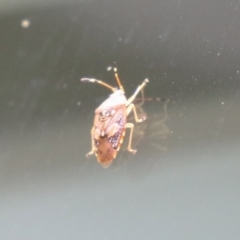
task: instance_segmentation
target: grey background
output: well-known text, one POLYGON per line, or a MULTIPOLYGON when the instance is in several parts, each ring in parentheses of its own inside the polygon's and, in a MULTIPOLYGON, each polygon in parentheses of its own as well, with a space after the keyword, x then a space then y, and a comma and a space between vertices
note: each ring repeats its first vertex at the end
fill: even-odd
POLYGON ((231 0, 196 1, 192 0, 157 1, 51 1, 16 1, 0 2, 0 111, 0 239, 172 239, 239 239, 240 233, 239 183, 240 123, 239 119, 240 43, 240 2, 231 0), (144 104, 143 108, 148 117, 146 123, 136 126, 136 130, 143 131, 144 136, 137 145, 138 151, 134 157, 125 151, 121 151, 111 167, 103 170, 94 157, 86 160, 85 155, 90 149, 90 131, 95 109, 109 94, 109 90, 97 85, 79 82, 80 77, 93 77, 103 79, 111 84, 115 84, 112 72, 106 71, 113 61, 117 61, 121 78, 128 97, 147 76, 150 81, 145 90, 146 97, 160 97, 170 99, 169 103, 151 101, 144 104), (29 28, 24 28, 21 24, 25 18, 30 22, 29 28))

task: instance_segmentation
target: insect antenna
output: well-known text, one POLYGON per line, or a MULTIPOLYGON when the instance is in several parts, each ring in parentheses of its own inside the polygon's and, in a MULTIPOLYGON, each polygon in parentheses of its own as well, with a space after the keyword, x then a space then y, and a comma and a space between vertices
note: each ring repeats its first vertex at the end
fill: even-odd
POLYGON ((113 62, 113 68, 115 77, 120 89, 124 92, 125 92, 120 80, 118 74, 117 66, 116 62, 113 62))
POLYGON ((84 82, 90 82, 97 83, 110 89, 114 92, 116 91, 116 88, 115 88, 108 84, 103 81, 91 78, 82 78, 81 81, 84 82))

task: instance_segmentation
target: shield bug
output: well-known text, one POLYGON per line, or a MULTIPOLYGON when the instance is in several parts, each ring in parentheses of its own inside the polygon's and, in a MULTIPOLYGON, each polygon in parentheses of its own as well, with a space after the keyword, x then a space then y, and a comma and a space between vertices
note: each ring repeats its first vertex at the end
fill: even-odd
POLYGON ((135 121, 138 122, 143 122, 146 118, 146 116, 139 118, 134 104, 133 102, 137 95, 146 85, 149 81, 146 78, 137 88, 131 97, 127 99, 125 95, 125 92, 118 75, 117 66, 115 62, 113 65, 113 69, 116 80, 118 84, 119 88, 115 88, 108 84, 103 81, 91 78, 82 78, 81 81, 84 82, 88 82, 97 83, 112 90, 113 93, 95 110, 95 114, 93 126, 91 132, 91 137, 92 147, 90 152, 85 155, 88 157, 93 154, 95 154, 98 161, 102 166, 106 168, 110 166, 113 161, 116 157, 124 138, 126 128, 129 128, 130 130, 129 140, 127 150, 132 153, 135 154, 137 150, 132 148, 132 140, 134 125, 133 123, 127 122, 127 117, 133 110, 135 121))

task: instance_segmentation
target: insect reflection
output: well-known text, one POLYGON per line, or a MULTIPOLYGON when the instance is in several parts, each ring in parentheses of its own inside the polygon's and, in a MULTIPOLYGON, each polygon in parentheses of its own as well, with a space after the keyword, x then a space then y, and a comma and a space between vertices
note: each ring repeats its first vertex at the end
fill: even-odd
MULTIPOLYGON (((142 140, 146 144, 147 144, 161 151, 167 151, 167 144, 166 140, 167 140, 171 133, 171 132, 166 123, 169 117, 167 109, 167 106, 169 102, 169 99, 153 98, 145 98, 142 90, 142 97, 135 100, 135 105, 138 116, 146 116, 147 119, 141 124, 136 124, 134 130, 132 140, 132 146, 136 147, 141 144, 142 140), (152 101, 157 101, 159 105, 158 109, 162 108, 160 112, 153 111, 155 112, 147 114, 143 107, 144 103, 152 101)), ((129 121, 131 121, 133 117, 131 114, 129 117, 129 121)), ((146 110, 148 108, 145 106, 146 110)))

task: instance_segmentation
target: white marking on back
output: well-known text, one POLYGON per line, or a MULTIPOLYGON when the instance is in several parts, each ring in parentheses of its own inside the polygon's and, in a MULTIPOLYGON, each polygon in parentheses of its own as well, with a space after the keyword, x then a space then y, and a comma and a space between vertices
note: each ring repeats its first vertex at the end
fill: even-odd
POLYGON ((109 96, 109 98, 104 101, 96 110, 97 111, 101 110, 102 109, 110 108, 115 107, 121 105, 126 105, 127 100, 125 96, 123 91, 121 90, 117 90, 109 96))

